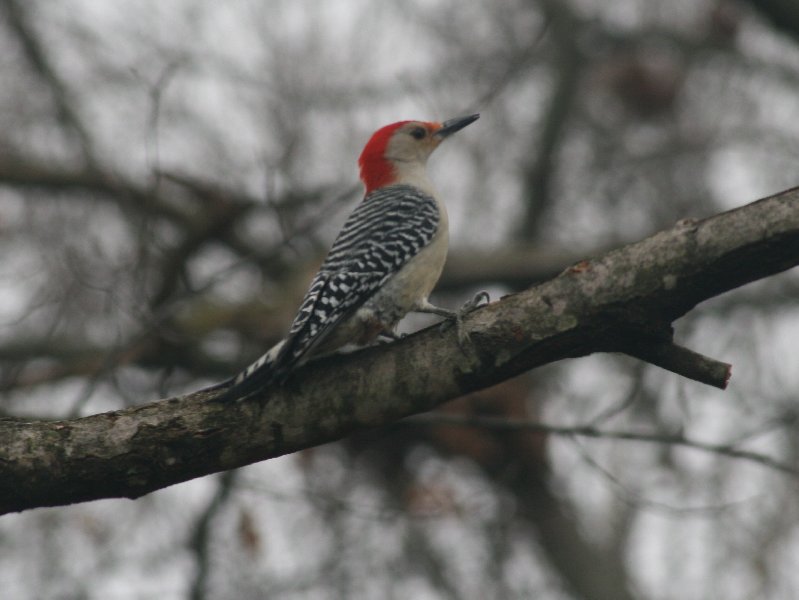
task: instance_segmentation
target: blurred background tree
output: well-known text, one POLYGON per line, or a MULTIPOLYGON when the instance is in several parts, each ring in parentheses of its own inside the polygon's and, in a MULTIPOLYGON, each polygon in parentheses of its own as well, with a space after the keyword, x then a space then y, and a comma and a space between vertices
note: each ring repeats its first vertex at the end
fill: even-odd
MULTIPOLYGON (((404 118, 439 119, 480 111, 482 120, 434 159, 433 177, 450 207, 453 250, 436 301, 454 307, 482 287, 496 295, 529 286, 581 258, 669 226, 681 218, 706 216, 796 184, 799 162, 799 5, 783 0, 554 0, 365 2, 152 0, 136 2, 0 0, 0 409, 3 415, 58 418, 94 413, 201 387, 235 372, 281 337, 331 239, 359 195, 354 159, 375 127, 404 118)), ((667 444, 405 423, 309 451, 166 489, 135 502, 107 501, 7 516, 0 520, 0 590, 13 599, 306 598, 790 599, 799 596, 797 479, 754 462, 667 444)), ((704 442, 763 453, 788 466, 797 466, 799 279, 789 272, 718 298, 678 324, 686 345, 736 365, 731 389, 721 393, 632 360, 606 355, 550 366, 445 406, 444 413, 651 432, 654 439, 680 432, 704 442)))

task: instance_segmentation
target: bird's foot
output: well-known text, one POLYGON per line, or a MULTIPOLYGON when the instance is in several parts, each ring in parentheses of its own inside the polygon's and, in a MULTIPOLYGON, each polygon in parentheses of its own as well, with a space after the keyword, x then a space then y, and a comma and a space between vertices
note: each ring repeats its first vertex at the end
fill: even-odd
POLYGON ((463 350, 470 341, 470 336, 463 323, 464 317, 478 308, 490 302, 490 295, 485 291, 480 291, 471 299, 463 304, 459 310, 449 312, 448 319, 442 323, 439 329, 442 333, 448 330, 454 325, 455 326, 459 345, 463 350))
POLYGON ((398 334, 391 330, 383 330, 378 336, 378 343, 390 343, 398 341, 406 337, 406 334, 398 334))

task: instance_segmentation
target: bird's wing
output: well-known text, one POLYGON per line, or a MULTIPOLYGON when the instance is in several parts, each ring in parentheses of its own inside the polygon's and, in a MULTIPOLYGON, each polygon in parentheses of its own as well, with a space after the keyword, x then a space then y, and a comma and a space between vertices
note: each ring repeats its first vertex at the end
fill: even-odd
POLYGON ((368 194, 348 218, 305 296, 274 366, 278 370, 287 370, 328 335, 338 323, 350 315, 372 296, 411 259, 432 240, 439 226, 439 213, 434 198, 416 188, 406 185, 394 185, 380 188, 368 194))

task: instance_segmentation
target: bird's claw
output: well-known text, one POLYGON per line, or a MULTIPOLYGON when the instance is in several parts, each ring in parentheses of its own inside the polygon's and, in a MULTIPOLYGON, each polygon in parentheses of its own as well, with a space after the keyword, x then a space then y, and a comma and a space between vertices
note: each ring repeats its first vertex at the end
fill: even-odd
POLYGON ((384 343, 390 343, 398 341, 406 337, 405 333, 398 334, 393 331, 385 330, 380 333, 378 337, 378 341, 384 343), (379 338, 383 338, 382 340, 379 338))
POLYGON ((463 304, 461 308, 453 313, 451 317, 443 322, 438 330, 443 333, 455 325, 458 339, 458 343, 462 351, 471 340, 470 336, 463 324, 463 320, 464 316, 472 312, 490 301, 490 295, 485 291, 479 291, 474 297, 463 304))
POLYGON ((481 292, 476 293, 473 298, 466 302, 461 308, 461 312, 467 314, 478 308, 487 304, 490 302, 490 296, 488 292, 484 291, 479 291, 481 292))

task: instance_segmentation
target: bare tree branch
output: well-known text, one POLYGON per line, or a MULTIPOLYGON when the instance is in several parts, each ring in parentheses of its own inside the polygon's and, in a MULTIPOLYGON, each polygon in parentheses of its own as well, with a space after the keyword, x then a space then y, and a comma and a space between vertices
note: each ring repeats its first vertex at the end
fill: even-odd
POLYGON ((549 19, 549 28, 553 35, 555 50, 558 57, 556 71, 557 80, 551 92, 540 136, 536 136, 529 155, 535 157, 524 176, 525 213, 518 232, 519 238, 532 237, 541 225, 542 216, 551 208, 557 159, 557 155, 566 138, 564 132, 570 122, 575 97, 577 93, 584 66, 584 58, 581 54, 576 39, 576 32, 581 24, 566 3, 547 0, 542 6, 549 19))
MULTIPOLYGON (((599 351, 626 352, 631 340, 652 339, 657 345, 671 342, 671 323, 708 298, 799 264, 799 187, 702 221, 685 223, 566 270, 555 279, 492 304, 470 315, 466 321, 473 343, 467 355, 458 348, 455 332, 431 328, 398 342, 314 361, 299 370, 285 385, 238 404, 214 402, 214 388, 137 407, 67 421, 39 422, 0 419, 0 512, 111 497, 137 497, 178 482, 281 455, 340 438, 356 430, 383 425, 406 416, 431 409, 442 402, 491 385, 538 366, 599 351)), ((698 370, 673 363, 668 366, 692 378, 698 370)))
POLYGON ((146 190, 105 172, 83 169, 69 169, 45 163, 32 157, 14 157, 4 156, 0 161, 0 185, 24 189, 37 189, 60 192, 93 192, 99 195, 88 197, 98 200, 110 198, 121 205, 139 211, 148 212, 179 224, 190 221, 190 215, 179 207, 159 197, 154 197, 146 190))
POLYGON ((661 342, 644 338, 637 338, 630 342, 625 342, 622 348, 624 353, 690 379, 721 389, 726 389, 731 376, 732 365, 710 358, 668 341, 661 342))
POLYGON ((189 550, 194 554, 197 564, 195 576, 192 584, 189 599, 194 600, 202 600, 208 597, 206 588, 208 580, 211 561, 209 543, 211 535, 211 529, 214 519, 224 507, 235 487, 238 471, 232 470, 223 474, 219 479, 215 493, 206 507, 199 516, 195 524, 188 543, 189 550))
POLYGON ((58 117, 64 126, 76 136, 86 164, 92 168, 96 167, 95 160, 93 154, 91 136, 74 107, 69 89, 65 84, 50 61, 46 51, 30 23, 32 19, 26 12, 29 8, 17 0, 3 0, 0 5, 6 16, 8 24, 17 37, 26 56, 37 74, 50 89, 58 117))
POLYGON ((710 443, 688 438, 681 433, 633 431, 606 429, 589 425, 562 426, 521 419, 474 415, 458 415, 434 413, 423 415, 417 415, 403 421, 409 425, 430 426, 451 426, 484 428, 508 432, 535 432, 570 437, 587 437, 599 439, 611 439, 680 446, 731 458, 750 461, 795 477, 799 477, 799 469, 761 453, 738 448, 735 443, 710 443))
POLYGON ((774 27, 782 30, 795 38, 799 39, 799 6, 792 0, 747 0, 749 4, 758 11, 766 18, 771 21, 774 27))

